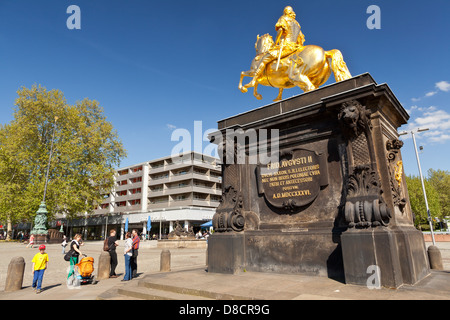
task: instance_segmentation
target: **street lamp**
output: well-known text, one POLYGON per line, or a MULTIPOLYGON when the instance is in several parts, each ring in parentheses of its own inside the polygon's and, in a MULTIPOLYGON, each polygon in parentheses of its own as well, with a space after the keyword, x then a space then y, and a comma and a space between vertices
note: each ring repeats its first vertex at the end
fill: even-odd
POLYGON ((46 172, 43 199, 40 205, 35 217, 33 230, 31 230, 31 234, 36 235, 37 243, 42 242, 40 241, 46 242, 48 232, 46 224, 47 222, 47 216, 48 212, 46 208, 46 204, 45 202, 47 189, 49 172, 53 149, 54 140, 56 128, 56 123, 59 118, 55 116, 54 119, 53 130, 49 158, 46 172))
MULTIPOLYGON (((432 238, 433 246, 435 246, 435 240, 432 223, 432 220, 428 204, 426 192, 422 173, 417 147, 414 132, 415 134, 414 130, 411 130, 410 132, 412 136, 418 167, 424 196, 425 202, 430 228, 432 238)), ((429 128, 422 128, 424 129, 417 128, 416 133, 417 133, 429 130, 429 128)), ((404 135, 408 134, 407 130, 402 132, 398 134, 400 135, 404 135)))

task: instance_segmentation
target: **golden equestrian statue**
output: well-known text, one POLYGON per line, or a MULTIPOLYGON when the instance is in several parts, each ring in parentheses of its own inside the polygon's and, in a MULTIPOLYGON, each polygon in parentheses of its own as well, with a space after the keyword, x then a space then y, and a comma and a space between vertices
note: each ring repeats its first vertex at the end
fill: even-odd
POLYGON ((341 52, 335 49, 328 51, 324 51, 321 47, 314 45, 303 45, 305 38, 301 30, 300 24, 295 20, 296 15, 291 6, 287 6, 275 26, 277 33, 275 44, 271 35, 267 34, 261 36, 257 35, 257 41, 255 45, 256 55, 252 62, 250 70, 241 72, 239 88, 243 93, 247 92, 247 88, 254 87, 254 95, 258 100, 263 98, 257 91, 258 84, 279 88, 279 93, 274 101, 278 101, 282 99, 282 95, 283 89, 298 86, 305 92, 313 90, 317 88, 328 80, 332 70, 338 82, 352 77, 343 59, 341 52), (242 81, 245 76, 253 77, 249 83, 243 86, 242 81))

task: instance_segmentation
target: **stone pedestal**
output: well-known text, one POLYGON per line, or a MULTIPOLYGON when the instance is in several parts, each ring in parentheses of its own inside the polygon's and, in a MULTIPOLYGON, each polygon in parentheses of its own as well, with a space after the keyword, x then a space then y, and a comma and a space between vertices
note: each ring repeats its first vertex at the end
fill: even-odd
POLYGON ((344 277, 340 245, 333 241, 333 233, 320 230, 301 230, 279 231, 263 232, 253 231, 245 231, 240 233, 224 234, 215 234, 209 238, 208 253, 208 272, 236 274, 243 271, 289 273, 301 273, 313 275, 324 276, 343 281, 344 277))
POLYGON ((49 236, 47 235, 39 234, 35 234, 34 236, 35 238, 34 243, 37 244, 47 244, 49 240, 49 236))
POLYGON ((242 233, 237 234, 231 233, 232 234, 220 233, 214 233, 208 240, 208 272, 234 274, 244 271, 245 265, 245 247, 244 234, 242 233))
POLYGON ((344 233, 341 237, 346 284, 368 285, 368 279, 375 271, 374 267, 380 268, 377 271, 381 286, 396 288, 403 283, 402 278, 399 256, 395 236, 390 230, 382 229, 377 230, 373 229, 369 230, 354 230, 344 233))
POLYGON ((384 287, 397 288, 403 284, 414 284, 429 273, 429 268, 421 233, 417 230, 411 229, 406 231, 397 229, 379 228, 378 229, 360 230, 352 230, 341 235, 341 239, 346 283, 362 285, 367 285, 369 279, 377 266, 379 275, 380 285, 384 287))
POLYGON ((381 285, 395 288, 404 283, 413 284, 427 275, 429 270, 423 237, 413 226, 408 193, 404 178, 401 154, 402 143, 398 138, 397 128, 407 123, 409 116, 386 84, 378 85, 368 73, 219 121, 217 132, 210 135, 211 140, 217 143, 222 160, 222 200, 213 218, 214 233, 208 240, 208 272, 235 273, 245 270, 267 272, 304 273, 330 277, 350 283, 365 285, 368 277, 367 268, 372 265, 380 267, 381 285))

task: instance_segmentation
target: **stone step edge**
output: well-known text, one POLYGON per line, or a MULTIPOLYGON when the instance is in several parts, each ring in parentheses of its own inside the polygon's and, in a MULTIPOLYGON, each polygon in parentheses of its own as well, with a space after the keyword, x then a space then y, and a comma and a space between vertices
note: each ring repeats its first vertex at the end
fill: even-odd
POLYGON ((195 296, 177 293, 178 292, 167 291, 150 288, 144 287, 131 287, 125 286, 118 289, 119 294, 145 300, 213 300, 208 298, 199 296, 195 296))
POLYGON ((162 291, 168 291, 180 294, 191 296, 195 296, 202 297, 214 300, 256 300, 251 297, 242 296, 231 294, 216 292, 185 287, 172 285, 164 284, 153 282, 148 277, 145 279, 143 279, 138 282, 138 286, 143 287, 154 289, 162 291))
POLYGON ((97 299, 95 300, 143 300, 138 298, 137 298, 120 294, 119 291, 120 286, 116 286, 116 287, 111 288, 103 292, 95 298, 97 299))

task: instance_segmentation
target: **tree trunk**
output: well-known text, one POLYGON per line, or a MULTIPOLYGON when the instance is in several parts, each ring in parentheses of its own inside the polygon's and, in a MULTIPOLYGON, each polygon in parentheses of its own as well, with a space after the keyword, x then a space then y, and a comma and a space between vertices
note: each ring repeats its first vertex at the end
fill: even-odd
POLYGON ((12 239, 12 223, 10 218, 8 215, 7 222, 7 235, 6 240, 8 241, 12 239))

